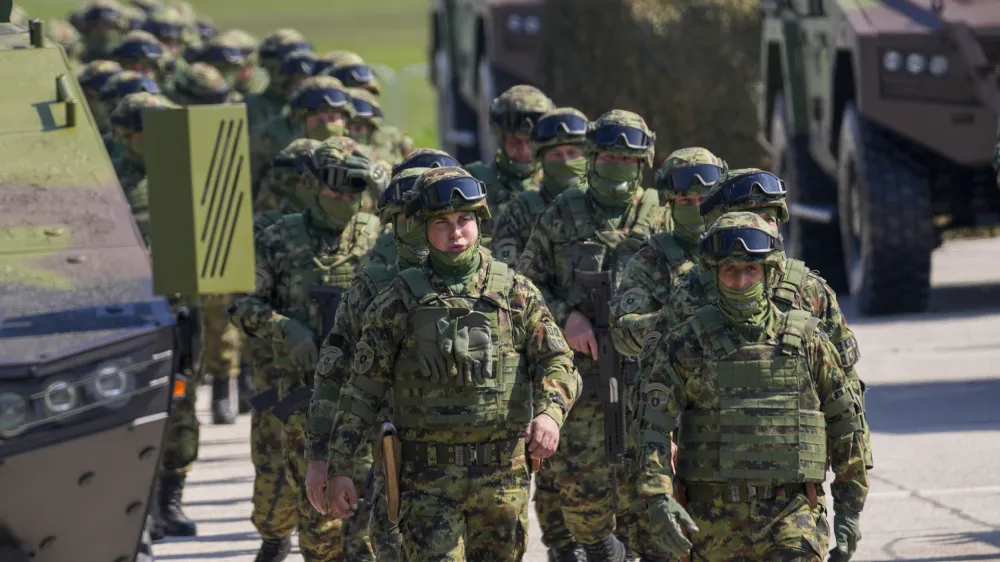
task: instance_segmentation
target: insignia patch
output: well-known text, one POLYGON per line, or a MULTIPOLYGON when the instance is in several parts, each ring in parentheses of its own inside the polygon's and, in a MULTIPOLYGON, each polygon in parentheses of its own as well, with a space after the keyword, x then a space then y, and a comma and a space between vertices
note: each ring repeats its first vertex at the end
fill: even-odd
POLYGON ((651 357, 655 350, 662 336, 660 332, 656 331, 651 331, 645 338, 640 354, 640 359, 644 361, 651 357))
POLYGON ((639 309, 642 304, 645 300, 645 294, 640 288, 632 288, 625 292, 621 300, 621 308, 627 313, 632 313, 639 309))
POLYGON ((513 265, 515 261, 517 252, 515 244, 505 243, 498 246, 494 251, 496 259, 509 265, 513 265))
POLYGON ((342 350, 335 346, 330 346, 322 350, 317 366, 317 372, 322 375, 328 374, 334 367, 344 354, 342 350))
POLYGON ((368 371, 372 366, 374 359, 374 351, 371 346, 364 342, 359 342, 356 347, 353 365, 353 370, 358 374, 362 374, 368 371))
POLYGON ((645 386, 644 393, 647 404, 652 407, 659 410, 665 407, 665 396, 669 394, 669 389, 661 383, 649 383, 645 386))
POLYGON ((564 351, 568 349, 567 343, 558 327, 554 326, 546 326, 545 328, 548 338, 550 346, 557 351, 564 351))

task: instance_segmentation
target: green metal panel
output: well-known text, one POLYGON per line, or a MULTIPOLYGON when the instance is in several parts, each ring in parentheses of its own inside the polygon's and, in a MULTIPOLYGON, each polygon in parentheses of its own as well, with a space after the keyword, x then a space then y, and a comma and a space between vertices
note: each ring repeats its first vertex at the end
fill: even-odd
POLYGON ((151 245, 154 288, 158 294, 223 294, 253 291, 255 282, 252 231, 252 209, 246 112, 243 103, 214 106, 198 106, 181 109, 144 112, 145 154, 149 186, 151 245))

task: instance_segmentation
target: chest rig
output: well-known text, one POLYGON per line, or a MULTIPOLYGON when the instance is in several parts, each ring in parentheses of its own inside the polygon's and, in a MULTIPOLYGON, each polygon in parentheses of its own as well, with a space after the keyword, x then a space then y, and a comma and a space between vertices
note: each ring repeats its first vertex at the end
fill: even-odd
POLYGON ((715 306, 707 306, 696 310, 692 324, 704 349, 701 386, 713 388, 711 402, 702 401, 681 414, 681 424, 678 442, 677 476, 684 481, 726 483, 781 484, 824 481, 826 466, 826 423, 810 374, 804 351, 805 338, 816 327, 808 312, 793 311, 783 316, 777 337, 770 341, 750 344, 739 342, 732 337, 721 314, 715 306))

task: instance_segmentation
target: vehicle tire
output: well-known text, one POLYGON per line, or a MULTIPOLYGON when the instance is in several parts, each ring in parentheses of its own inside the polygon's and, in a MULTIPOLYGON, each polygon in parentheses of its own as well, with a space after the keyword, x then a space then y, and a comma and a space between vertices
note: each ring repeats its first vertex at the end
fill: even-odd
POLYGON ((838 203, 844 255, 851 291, 864 315, 874 315, 921 312, 927 310, 930 294, 931 255, 936 244, 936 237, 932 221, 931 191, 927 175, 916 161, 908 157, 898 141, 887 132, 860 116, 852 103, 846 107, 842 120, 838 166, 838 203))
MULTIPOLYGON (((786 103, 783 94, 779 93, 776 98, 770 133, 770 141, 774 149, 773 172, 785 181, 788 192, 786 201, 791 208, 795 203, 817 205, 836 205, 836 192, 834 183, 823 171, 809 154, 808 137, 791 137, 786 103)), ((827 224, 806 220, 793 214, 788 223, 781 226, 787 254, 791 257, 804 261, 810 269, 817 271, 835 291, 843 293, 848 290, 847 277, 841 247, 841 240, 838 223, 827 224)))
POLYGON ((496 153, 497 147, 490 129, 489 109, 497 95, 496 83, 493 69, 485 56, 481 56, 477 65, 477 95, 478 99, 477 114, 477 125, 479 145, 479 159, 484 163, 493 161, 496 153))
POLYGON ((434 55, 435 87, 437 95, 438 136, 440 148, 452 155, 462 163, 466 164, 478 159, 479 155, 475 112, 462 100, 458 87, 453 79, 451 62, 446 51, 440 48, 434 55), (469 137, 459 142, 461 136, 469 137), (469 135, 455 135, 463 132, 469 135))

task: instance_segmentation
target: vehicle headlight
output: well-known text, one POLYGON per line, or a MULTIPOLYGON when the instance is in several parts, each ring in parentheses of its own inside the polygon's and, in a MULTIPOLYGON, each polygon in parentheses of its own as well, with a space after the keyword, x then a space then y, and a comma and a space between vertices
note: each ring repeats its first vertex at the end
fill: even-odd
POLYGON ((128 394, 133 390, 134 385, 133 378, 127 364, 115 361, 105 363, 99 366, 88 381, 88 389, 94 402, 100 402, 113 407, 126 403, 128 394))
POLYGON ((521 31, 523 25, 523 21, 521 16, 517 14, 512 14, 508 16, 506 23, 507 29, 511 32, 517 33, 521 31))
POLYGON ((0 393, 0 436, 10 437, 19 433, 21 428, 28 422, 30 414, 29 404, 26 398, 19 394, 11 392, 0 393))
POLYGON ((941 77, 947 74, 950 67, 949 61, 947 57, 943 55, 935 55, 930 60, 928 64, 928 69, 931 74, 936 77, 941 77))
POLYGON ((541 23, 539 17, 535 16, 528 16, 524 21, 524 31, 530 35, 536 35, 540 31, 541 23))
POLYGON ((899 51, 891 50, 885 53, 883 57, 883 67, 890 72, 897 72, 902 68, 903 60, 902 54, 899 51))
POLYGON ((72 383, 62 380, 56 380, 49 383, 45 388, 43 396, 44 405, 46 410, 49 415, 58 415, 66 413, 76 407, 79 402, 79 389, 75 387, 72 383))
POLYGON ((906 58, 906 70, 912 74, 917 75, 921 73, 925 70, 927 62, 926 57, 918 53, 911 53, 906 58))

